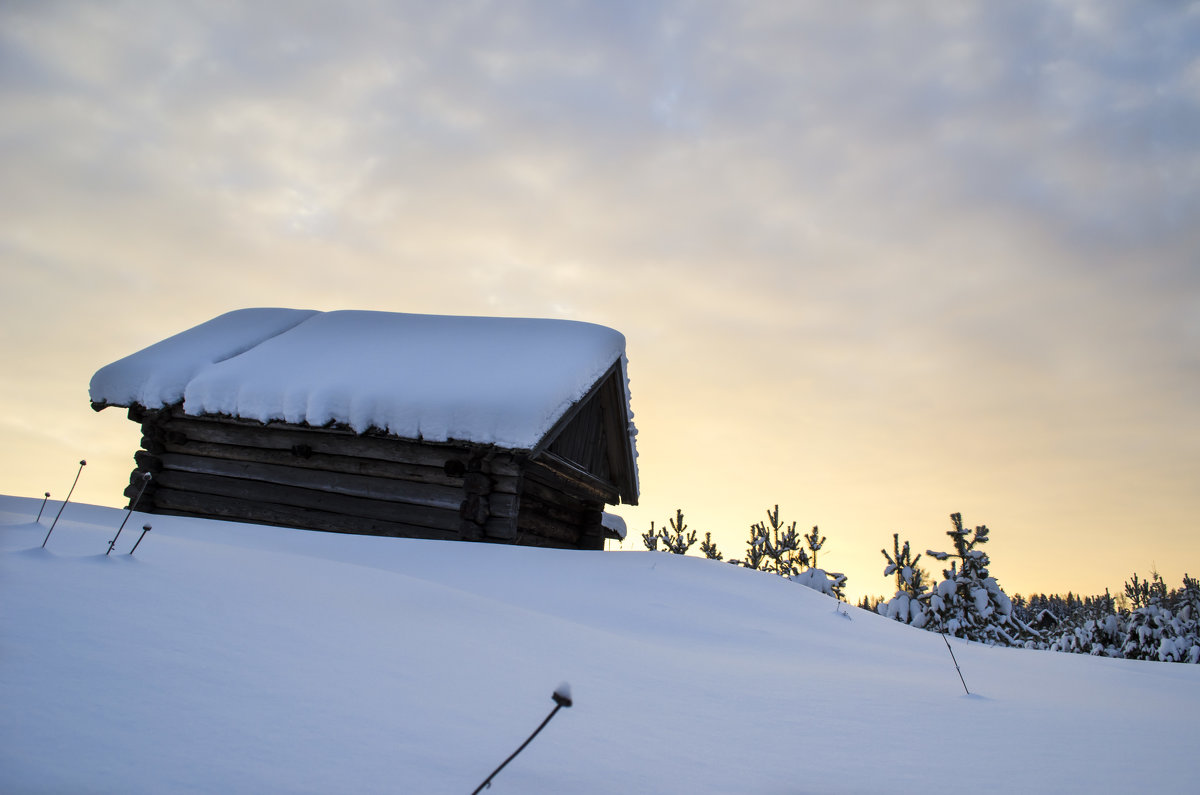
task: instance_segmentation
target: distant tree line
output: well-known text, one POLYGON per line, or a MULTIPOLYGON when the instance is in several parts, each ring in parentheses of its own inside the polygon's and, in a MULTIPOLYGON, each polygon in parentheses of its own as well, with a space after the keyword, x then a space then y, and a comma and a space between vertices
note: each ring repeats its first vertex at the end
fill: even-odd
MULTIPOLYGON (((1118 596, 1033 595, 1008 597, 990 571, 990 556, 984 551, 990 532, 985 524, 967 529, 959 513, 951 514, 950 551, 926 550, 926 555, 947 566, 937 582, 920 564, 922 554, 913 555, 910 544, 893 534, 893 550, 880 550, 885 560, 884 576, 894 578, 897 590, 891 599, 864 597, 857 606, 913 627, 989 644, 1153 661, 1200 663, 1200 582, 1185 574, 1181 588, 1169 588, 1156 571, 1145 581, 1135 573, 1118 596)), ((795 523, 784 524, 777 505, 766 511, 766 520, 751 525, 744 558, 727 560, 732 564, 776 574, 842 599, 846 575, 817 568, 818 554, 826 540, 815 525, 810 533, 800 534, 795 523)), ((667 526, 641 534, 645 548, 683 555, 697 543, 696 531, 688 531, 681 509, 667 526)), ((726 560, 707 532, 698 549, 707 559, 726 560)))
POLYGON ((952 514, 950 535, 954 552, 926 552, 940 562, 950 561, 950 568, 942 570, 942 580, 934 585, 919 564, 921 555, 912 556, 909 543, 900 544, 898 534, 893 536, 893 551, 881 550, 886 562, 883 574, 896 577, 897 593, 889 600, 869 600, 859 604, 894 620, 920 628, 992 644, 1142 660, 1200 663, 1200 582, 1185 574, 1181 588, 1170 589, 1156 571, 1145 581, 1135 575, 1125 585, 1124 594, 1114 599, 1110 593, 1085 598, 1038 595, 1025 599, 1019 596, 1010 599, 989 572, 989 556, 980 548, 988 540, 988 528, 981 525, 970 531, 964 528, 960 514, 952 514))

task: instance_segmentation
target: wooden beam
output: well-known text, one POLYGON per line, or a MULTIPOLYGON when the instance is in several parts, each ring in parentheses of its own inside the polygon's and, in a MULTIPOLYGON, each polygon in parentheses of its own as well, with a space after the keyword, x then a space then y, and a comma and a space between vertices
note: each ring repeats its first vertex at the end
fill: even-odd
POLYGON ((429 538, 444 540, 458 539, 458 534, 454 532, 404 523, 349 516, 339 513, 287 505, 270 504, 171 489, 160 489, 155 496, 156 514, 193 516, 322 531, 396 537, 429 538))
POLYGON ((603 481, 553 453, 545 451, 536 459, 530 462, 526 469, 526 477, 534 479, 567 493, 577 496, 581 499, 597 499, 605 503, 615 504, 619 499, 619 493, 614 485, 603 481))
POLYGON ((523 511, 518 518, 517 524, 519 532, 531 533, 549 539, 561 542, 568 547, 575 547, 578 540, 578 533, 575 529, 537 514, 523 511))
MULTIPOLYGON (((218 459, 287 466, 318 471, 385 478, 437 485, 459 487, 463 482, 463 477, 454 477, 447 474, 444 466, 433 466, 319 453, 299 454, 290 449, 271 449, 188 440, 184 444, 172 443, 164 445, 164 453, 174 453, 218 459)), ((515 476, 501 475, 491 475, 492 490, 515 494, 517 480, 515 476)))
POLYGON ((171 470, 163 470, 157 477, 159 489, 172 489, 229 498, 254 503, 284 505, 357 517, 409 524, 441 530, 457 532, 460 522, 457 504, 450 510, 441 508, 341 495, 304 488, 228 477, 171 470))
POLYGON ((356 434, 351 431, 332 428, 315 428, 283 423, 265 424, 230 418, 196 417, 185 415, 177 408, 161 424, 165 432, 181 434, 186 440, 290 451, 307 447, 311 453, 349 456, 437 467, 442 467, 452 458, 469 459, 480 450, 489 464, 489 471, 502 475, 516 476, 520 472, 511 455, 487 446, 450 442, 444 443, 407 440, 388 435, 356 434))
POLYGON ((393 502, 401 502, 456 511, 463 500, 463 489, 459 486, 440 485, 377 477, 320 471, 290 466, 211 458, 173 453, 164 453, 159 459, 163 470, 222 476, 285 486, 293 486, 323 492, 393 502))

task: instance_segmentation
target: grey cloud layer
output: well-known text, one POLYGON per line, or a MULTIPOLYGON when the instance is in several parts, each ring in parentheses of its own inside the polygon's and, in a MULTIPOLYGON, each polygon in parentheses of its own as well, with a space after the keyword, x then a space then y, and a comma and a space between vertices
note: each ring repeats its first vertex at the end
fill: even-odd
MULTIPOLYGON (((0 199, 0 244, 16 286, 47 272, 104 290, 155 291, 202 273, 193 293, 213 305, 274 294, 280 303, 321 295, 332 304, 580 316, 612 323, 646 344, 650 364, 712 361, 692 375, 698 385, 721 367, 733 382, 763 377, 806 411, 833 393, 854 422, 898 423, 925 410, 1062 435, 1061 444, 1101 445, 1096 430, 1120 423, 1195 462, 1200 439, 1167 432, 1190 421, 1200 393, 1200 232, 1200 8, 1196 4, 986 3, 375 3, 8 4, 0 12, 0 158, 8 188, 0 199)), ((1138 443, 1124 437, 1107 451, 1124 454, 1138 443)))

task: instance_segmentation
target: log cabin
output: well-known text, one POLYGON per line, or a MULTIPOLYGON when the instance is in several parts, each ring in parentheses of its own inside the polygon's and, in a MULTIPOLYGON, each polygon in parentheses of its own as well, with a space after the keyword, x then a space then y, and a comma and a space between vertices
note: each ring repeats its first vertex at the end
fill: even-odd
POLYGON ((439 316, 380 312, 254 308, 226 313, 103 367, 92 378, 89 391, 93 409, 121 406, 141 428, 141 442, 126 495, 141 511, 350 533, 600 550, 619 524, 604 521, 604 506, 638 503, 635 431, 630 408, 624 336, 604 326, 565 320, 439 316))

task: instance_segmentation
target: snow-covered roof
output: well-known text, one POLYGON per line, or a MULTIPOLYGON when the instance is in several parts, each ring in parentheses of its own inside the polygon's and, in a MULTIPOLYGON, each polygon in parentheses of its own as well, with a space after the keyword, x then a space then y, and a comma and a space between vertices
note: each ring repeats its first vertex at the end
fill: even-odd
POLYGON ((375 428, 403 437, 433 441, 457 440, 532 450, 563 415, 616 364, 625 385, 624 335, 604 326, 566 320, 440 316, 364 311, 315 311, 272 308, 234 310, 99 369, 90 382, 90 397, 94 404, 158 408, 180 403, 189 415, 219 414, 265 422, 275 420, 319 426, 341 422, 360 432, 375 428))

